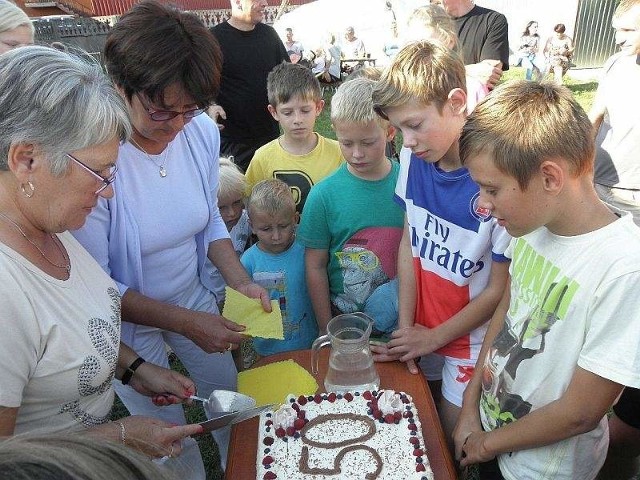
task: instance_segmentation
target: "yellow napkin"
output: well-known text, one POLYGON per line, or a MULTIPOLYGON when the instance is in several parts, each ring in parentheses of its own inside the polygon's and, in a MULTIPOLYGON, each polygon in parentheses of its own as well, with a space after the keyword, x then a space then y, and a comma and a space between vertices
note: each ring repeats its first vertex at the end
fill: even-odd
POLYGON ((224 317, 235 322, 246 326, 246 330, 242 333, 253 337, 270 338, 284 340, 282 316, 277 300, 271 300, 272 312, 268 313, 263 310, 260 300, 250 298, 233 289, 226 287, 225 290, 226 295, 223 313, 224 317))
POLYGON ((287 395, 292 394, 297 395, 312 395, 317 391, 318 385, 314 377, 305 369, 293 360, 286 360, 247 370, 238 374, 238 392, 248 395, 254 398, 259 406, 271 403, 281 404, 285 402, 287 395))

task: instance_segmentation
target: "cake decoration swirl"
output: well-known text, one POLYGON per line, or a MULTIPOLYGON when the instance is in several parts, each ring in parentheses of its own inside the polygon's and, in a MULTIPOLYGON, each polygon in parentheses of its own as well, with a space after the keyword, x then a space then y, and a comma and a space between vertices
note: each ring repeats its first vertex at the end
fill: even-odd
POLYGON ((351 413, 333 414, 320 415, 307 423, 301 430, 301 439, 304 443, 315 447, 329 449, 343 447, 349 445, 367 441, 375 435, 376 431, 376 427, 375 423, 370 417, 363 415, 359 415, 351 413), (363 434, 354 438, 350 438, 337 442, 323 442, 312 440, 307 437, 309 430, 321 424, 341 420, 349 420, 353 422, 361 422, 366 425, 367 431, 363 434))
POLYGON ((312 468, 308 466, 309 452, 307 445, 303 447, 299 465, 300 472, 304 474, 321 475, 337 475, 342 473, 341 466, 342 460, 345 455, 351 451, 362 450, 369 452, 376 464, 375 472, 367 473, 364 478, 368 480, 373 480, 377 479, 381 472, 383 466, 381 457, 375 449, 366 445, 352 445, 344 448, 337 454, 334 460, 333 468, 312 468))

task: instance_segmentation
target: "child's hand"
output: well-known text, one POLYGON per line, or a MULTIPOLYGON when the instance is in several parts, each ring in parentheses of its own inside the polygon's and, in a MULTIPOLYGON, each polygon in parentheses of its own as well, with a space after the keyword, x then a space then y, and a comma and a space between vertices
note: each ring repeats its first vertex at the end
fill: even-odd
POLYGON ((416 363, 414 359, 410 359, 405 362, 406 365, 409 372, 414 375, 420 373, 420 370, 416 363))
MULTIPOLYGON (((430 329, 421 325, 413 325, 415 326, 401 328, 392 332, 392 339, 388 342, 387 346, 389 353, 397 358, 401 361, 405 362, 430 353, 442 347, 434 329, 430 329)), ((411 372, 411 367, 408 366, 411 372)))
MULTIPOLYGON (((370 344, 370 348, 373 355, 373 360, 377 362, 381 362, 400 361, 400 354, 392 354, 389 350, 387 344, 370 344)), ((420 371, 415 362, 415 360, 411 359, 405 362, 410 373, 413 374, 418 374, 420 371)))
POLYGON ((397 361, 400 357, 392 355, 389 351, 386 343, 370 343, 370 348, 373 355, 373 359, 377 362, 384 362, 397 361))
POLYGON ((482 428, 477 403, 474 407, 467 408, 463 403, 463 407, 461 411, 452 434, 455 446, 455 457, 459 462, 462 458, 463 446, 471 434, 477 432, 483 432, 482 428))
POLYGON ((488 451, 485 445, 485 441, 488 435, 488 432, 474 432, 468 436, 462 445, 460 463, 461 467, 465 467, 469 465, 486 462, 492 460, 496 455, 488 451))

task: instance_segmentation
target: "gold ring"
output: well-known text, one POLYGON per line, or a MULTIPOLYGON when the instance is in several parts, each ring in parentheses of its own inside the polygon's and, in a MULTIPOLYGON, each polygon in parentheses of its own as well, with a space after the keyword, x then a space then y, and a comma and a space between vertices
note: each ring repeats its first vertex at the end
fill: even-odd
POLYGON ((170 450, 168 457, 171 458, 173 457, 174 449, 173 443, 172 445, 171 443, 170 450))
POLYGON ((227 348, 226 347, 226 351, 231 351, 233 347, 233 343, 230 342, 227 348))

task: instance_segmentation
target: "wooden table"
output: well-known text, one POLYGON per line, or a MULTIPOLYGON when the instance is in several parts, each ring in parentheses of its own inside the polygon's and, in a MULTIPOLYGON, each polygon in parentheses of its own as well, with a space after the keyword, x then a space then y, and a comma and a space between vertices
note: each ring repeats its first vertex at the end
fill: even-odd
MULTIPOLYGON (((413 397, 420 419, 428 457, 436 480, 456 480, 456 471, 450 455, 429 388, 422 375, 413 375, 408 372, 404 364, 397 362, 375 363, 381 382, 380 388, 407 392, 413 397)), ((226 473, 226 478, 236 480, 248 480, 256 478, 256 458, 259 416, 235 425, 232 430, 226 473)), ((274 362, 292 359, 310 371, 311 361, 311 350, 299 350, 266 357, 257 362, 256 367, 274 362)), ((329 349, 322 349, 319 365, 319 373, 316 379, 320 387, 319 391, 324 391, 323 382, 327 370, 329 349)))

